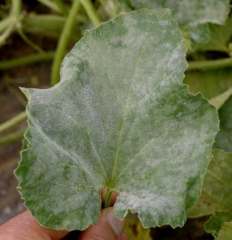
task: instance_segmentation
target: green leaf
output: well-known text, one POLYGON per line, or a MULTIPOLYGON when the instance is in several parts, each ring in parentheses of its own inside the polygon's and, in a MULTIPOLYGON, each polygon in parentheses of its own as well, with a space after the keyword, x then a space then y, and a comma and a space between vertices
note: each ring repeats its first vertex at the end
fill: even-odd
POLYGON ((195 96, 189 93, 188 86, 181 84, 187 64, 185 58, 186 49, 177 24, 173 19, 169 10, 144 10, 123 14, 93 30, 87 32, 64 60, 61 71, 61 82, 52 88, 44 90, 32 89, 24 90, 29 97, 29 104, 27 108, 29 128, 25 136, 28 144, 23 151, 20 165, 16 172, 20 185, 19 189, 25 204, 42 225, 58 229, 84 229, 98 221, 101 208, 100 190, 104 188, 107 193, 104 200, 107 204, 112 191, 120 193, 113 208, 117 216, 122 220, 128 211, 137 212, 142 224, 145 228, 169 224, 174 227, 183 225, 186 219, 186 212, 199 196, 203 176, 209 163, 213 143, 219 124, 216 110, 199 94, 195 96))
POLYGON ((232 17, 230 17, 226 22, 224 26, 222 26, 215 24, 211 24, 209 25, 211 34, 211 38, 209 42, 206 44, 195 44, 194 46, 194 50, 197 51, 222 51, 228 53, 230 53, 230 48, 229 50, 228 44, 231 38, 232 34, 232 26, 231 28, 232 22, 232 17))
POLYGON ((232 87, 232 69, 230 68, 223 68, 225 69, 210 70, 204 71, 200 71, 186 72, 186 76, 184 80, 185 84, 189 85, 190 89, 191 92, 195 94, 199 92, 200 92, 208 99, 214 98, 215 97, 221 94, 226 91, 230 88, 232 87))
POLYGON ((231 179, 232 171, 232 153, 228 153, 221 150, 213 150, 213 158, 210 162, 209 166, 203 181, 203 185, 200 198, 198 200, 190 210, 189 209, 188 216, 191 217, 198 217, 203 216, 210 215, 216 212, 227 211, 231 210, 232 194, 232 177, 231 179))
MULTIPOLYGON (((209 42, 210 40, 210 32, 209 25, 207 23, 203 24, 193 24, 192 26, 191 22, 189 23, 187 23, 183 24, 184 27, 185 25, 189 32, 189 34, 194 41, 198 43, 202 43, 205 44, 209 42)), ((181 26, 182 26, 181 22, 180 25, 181 26)), ((196 11, 198 11, 197 9, 196 11)))
POLYGON ((126 223, 125 225, 124 232, 126 233, 130 240, 152 240, 151 236, 150 235, 150 230, 152 229, 144 229, 141 224, 137 218, 135 219, 131 217, 128 216, 126 219, 126 223))
POLYGON ((232 152, 232 96, 229 97, 229 98, 219 110, 220 124, 220 130, 217 135, 216 138, 214 146, 214 148, 219 148, 229 152, 232 152))
POLYGON ((167 8, 171 9, 174 18, 180 26, 184 26, 188 28, 191 36, 196 42, 200 42, 205 43, 210 40, 210 31, 208 23, 220 24, 224 24, 228 16, 230 9, 229 7, 230 1, 228 0, 177 0, 118 0, 128 7, 129 9, 152 8, 167 8))
POLYGON ((215 240, 231 240, 232 238, 232 222, 226 222, 224 223, 223 224, 221 230, 219 232, 218 238, 215 240))
POLYGON ((231 235, 232 233, 232 227, 231 223, 224 225, 227 222, 232 221, 232 212, 222 212, 218 213, 218 212, 211 216, 210 219, 205 223, 204 227, 205 231, 213 235, 215 238, 223 240, 231 240, 232 238, 226 238, 222 237, 223 235, 226 236, 228 230, 230 229, 230 233, 231 235), (229 229, 227 228, 228 226, 229 228, 229 229))
POLYGON ((218 95, 215 97, 210 99, 209 102, 211 104, 217 108, 217 109, 221 108, 224 104, 229 98, 232 94, 232 88, 229 88, 229 89, 222 93, 223 94, 218 95))

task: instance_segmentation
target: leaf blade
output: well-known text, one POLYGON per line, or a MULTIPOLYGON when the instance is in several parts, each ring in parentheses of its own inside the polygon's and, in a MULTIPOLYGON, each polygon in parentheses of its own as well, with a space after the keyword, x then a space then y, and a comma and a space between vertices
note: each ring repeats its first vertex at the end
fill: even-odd
POLYGON ((209 215, 216 213, 214 212, 229 211, 231 208, 231 200, 232 196, 231 191, 231 177, 230 179, 232 168, 232 157, 231 153, 228 153, 222 150, 216 149, 212 152, 214 156, 210 163, 208 169, 204 178, 201 196, 195 204, 189 211, 188 216, 191 217, 197 217, 209 215))
POLYGON ((26 134, 27 148, 23 150, 21 162, 16 174, 20 182, 20 191, 26 205, 39 220, 43 224, 48 227, 71 230, 76 229, 82 230, 95 223, 99 217, 101 205, 100 190, 104 188, 110 191, 119 191, 119 196, 115 206, 115 213, 122 219, 128 210, 137 211, 144 227, 169 224, 175 227, 183 224, 186 218, 186 211, 193 203, 199 194, 203 174, 208 164, 214 137, 218 129, 218 120, 216 110, 200 95, 195 96, 189 93, 188 88, 182 84, 186 67, 185 54, 186 50, 178 26, 171 16, 170 11, 166 10, 143 10, 121 15, 93 30, 89 31, 66 57, 62 65, 61 74, 62 81, 52 88, 44 90, 27 89, 29 100, 28 110, 29 116, 29 129, 26 134), (149 173, 149 185, 142 195, 145 198, 138 201, 139 207, 131 208, 129 204, 144 186, 146 182, 138 188, 128 181, 139 175, 149 173), (162 178, 166 170, 171 171, 167 157, 172 158, 174 152, 175 157, 172 166, 176 165, 171 178, 162 178), (161 201, 149 202, 160 195, 172 209, 170 216, 166 215, 166 205, 161 201), (183 172, 183 176, 177 184, 172 183, 164 184, 183 172), (165 166, 160 173, 155 166, 160 164, 165 166), (148 205, 155 210, 152 216, 149 212, 148 205), (143 159, 135 170, 138 158, 143 159), (156 159, 152 145, 158 154, 156 159), (123 205, 125 197, 129 202, 123 205), (193 152, 197 145, 199 151, 193 152), (147 168, 143 170, 143 161, 147 168), (181 189, 176 188, 181 182, 181 189), (180 151, 182 158, 177 157, 180 151), (156 185, 161 181, 161 187, 156 185), (170 131, 174 136, 169 136, 170 131), (181 167, 182 162, 186 167, 181 167), (147 209, 143 210, 147 203, 147 209))
POLYGON ((230 212, 217 212, 211 216, 209 220, 205 223, 204 227, 205 231, 212 234, 217 240, 222 239, 226 240, 229 239, 226 234, 231 234, 231 228, 231 223, 229 223, 232 219, 232 213, 230 212), (227 225, 226 227, 225 225, 229 224, 227 230, 227 225), (229 232, 230 232, 230 233, 226 233, 229 232))
POLYGON ((151 8, 170 8, 176 21, 177 21, 179 25, 188 29, 192 39, 200 43, 207 43, 210 39, 210 31, 208 23, 220 24, 220 25, 224 24, 228 16, 229 12, 229 0, 210 0, 198 1, 184 0, 174 1, 170 0, 166 1, 160 0, 148 0, 144 1, 136 0, 118 0, 130 9, 151 8))
POLYGON ((223 149, 224 150, 230 152, 232 152, 232 141, 231 136, 232 128, 231 124, 232 114, 231 107, 232 99, 231 95, 225 102, 219 110, 220 124, 220 130, 217 135, 215 140, 214 147, 215 148, 223 149))

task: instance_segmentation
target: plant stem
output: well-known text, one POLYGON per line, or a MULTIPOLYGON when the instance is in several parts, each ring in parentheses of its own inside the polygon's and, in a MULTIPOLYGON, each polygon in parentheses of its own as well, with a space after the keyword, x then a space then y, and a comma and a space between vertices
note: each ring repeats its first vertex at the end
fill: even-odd
POLYGON ((1 29, 3 32, 1 36, 0 37, 0 45, 3 44, 8 37, 14 29, 20 18, 20 16, 22 4, 21 0, 12 0, 12 5, 10 15, 9 20, 4 21, 6 22, 1 22, 1 29), (2 27, 6 27, 4 28, 2 30, 2 27))
POLYGON ((49 0, 38 0, 40 3, 46 6, 52 10, 59 13, 61 12, 59 7, 53 2, 49 0))
POLYGON ((25 129, 21 130, 20 130, 14 133, 12 133, 0 138, 0 146, 3 146, 8 144, 11 143, 15 142, 23 138, 24 132, 25 134, 25 129))
POLYGON ((11 33, 13 27, 17 24, 17 22, 20 17, 21 10, 22 4, 21 0, 12 0, 10 16, 0 22, 0 33, 4 32, 5 30, 5 33, 3 33, 4 36, 10 34, 10 31, 11 33))
POLYGON ((11 16, 13 16, 17 19, 15 19, 16 21, 19 17, 21 12, 22 2, 21 0, 12 0, 11 16))
POLYGON ((80 0, 74 0, 71 8, 65 24, 61 35, 59 39, 58 44, 55 55, 54 61, 52 67, 51 80, 51 84, 52 86, 59 82, 60 74, 59 76, 59 71, 64 55, 65 57, 66 50, 71 32, 75 24, 76 18, 76 16, 80 8, 80 0))
MULTIPOLYGON (((41 15, 35 14, 30 14, 25 17, 22 20, 21 25, 22 23, 22 28, 25 33, 29 33, 39 35, 51 37, 57 39, 59 38, 62 32, 66 22, 66 18, 62 16, 47 14, 39 14, 41 15)), ((75 42, 79 39, 81 35, 79 27, 75 25, 71 34, 70 35, 70 39, 75 42)))
POLYGON ((13 68, 19 66, 25 65, 47 60, 52 60, 54 57, 55 53, 51 51, 49 52, 47 52, 35 54, 24 57, 14 59, 0 62, 0 70, 3 70, 13 68))
POLYGON ((232 57, 230 58, 220 59, 216 60, 198 61, 193 61, 188 62, 189 65, 187 70, 189 71, 196 70, 204 70, 217 69, 221 68, 228 67, 232 66, 232 57))
POLYGON ((12 127, 20 122, 21 122, 27 118, 27 114, 25 111, 21 113, 9 120, 1 124, 0 125, 0 132, 2 132, 12 127))
POLYGON ((4 44, 6 39, 9 37, 12 32, 14 28, 14 22, 12 21, 8 27, 2 34, 0 37, 0 46, 4 44))
POLYGON ((104 206, 102 207, 106 208, 110 207, 111 203, 111 198, 112 192, 109 190, 108 189, 104 197, 104 206))
POLYGON ((9 84, 6 85, 9 91, 14 95, 15 95, 15 96, 21 104, 25 107, 26 107, 27 103, 25 96, 24 97, 21 91, 20 93, 18 89, 18 91, 13 87, 9 84))
POLYGON ((101 24, 101 20, 99 18, 96 13, 96 11, 91 1, 89 0, 81 0, 81 3, 85 9, 90 19, 94 25, 96 27, 97 27, 101 24))
POLYGON ((8 27, 12 20, 12 19, 9 15, 7 18, 3 19, 0 23, 0 33, 1 33, 8 27))
POLYGON ((57 5, 64 16, 68 16, 68 12, 69 12, 67 8, 61 0, 55 0, 56 4, 57 5))
MULTIPOLYGON (((58 39, 60 36, 65 24, 66 20, 66 18, 62 16, 49 14, 29 14, 24 16, 20 22, 22 29, 23 32, 33 34, 45 36, 52 38, 58 39)), ((72 33, 70 35, 70 40, 71 40, 75 42, 81 37, 81 33, 80 29, 77 24, 76 24, 73 29, 72 33)), ((8 28, 12 21, 12 18, 9 16, 0 22, 0 34, 2 33, 8 28)), ((77 21, 81 22, 85 22, 87 18, 80 15, 77 16, 77 21)), ((13 32, 15 29, 14 27, 13 32)))
POLYGON ((17 30, 20 36, 23 40, 23 41, 33 48, 34 49, 40 53, 41 53, 45 52, 36 44, 29 39, 24 33, 21 26, 20 26, 16 28, 18 29, 17 30))

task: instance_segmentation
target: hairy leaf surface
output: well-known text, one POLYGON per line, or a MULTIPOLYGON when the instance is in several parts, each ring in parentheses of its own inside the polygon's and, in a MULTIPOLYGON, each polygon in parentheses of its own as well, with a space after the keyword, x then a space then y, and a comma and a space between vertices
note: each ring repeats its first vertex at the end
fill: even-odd
POLYGON ((231 240, 232 238, 232 212, 220 212, 216 213, 212 216, 210 218, 204 225, 205 231, 211 234, 218 240, 231 240))
POLYGON ((189 211, 188 216, 191 217, 197 217, 214 214, 215 212, 224 211, 228 211, 231 209, 232 195, 232 153, 228 153, 221 150, 217 150, 216 148, 213 152, 213 158, 210 163, 207 171, 203 181, 203 185, 201 195, 199 199, 189 211))
POLYGON ((220 24, 224 24, 228 16, 229 12, 229 6, 230 0, 170 0, 118 0, 131 9, 150 8, 167 8, 171 9, 174 18, 178 23, 181 26, 187 27, 189 31, 192 38, 197 42, 208 42, 210 39, 210 31, 208 23, 220 24))
POLYGON ((104 188, 110 197, 112 190, 119 193, 114 209, 117 216, 122 220, 128 211, 137 212, 142 224, 145 228, 169 224, 174 227, 185 224, 187 210, 198 198, 204 174, 211 156, 211 150, 218 127, 217 111, 199 94, 195 96, 189 93, 188 87, 182 84, 185 70, 187 66, 185 58, 186 49, 177 24, 173 19, 169 10, 141 10, 127 14, 123 14, 93 30, 87 32, 64 60, 61 71, 61 82, 52 88, 44 90, 32 89, 23 90, 30 100, 27 108, 29 128, 25 136, 26 140, 21 162, 16 174, 20 182, 20 191, 26 205, 39 220, 42 225, 58 229, 84 229, 98 220, 101 208, 100 189, 104 188))

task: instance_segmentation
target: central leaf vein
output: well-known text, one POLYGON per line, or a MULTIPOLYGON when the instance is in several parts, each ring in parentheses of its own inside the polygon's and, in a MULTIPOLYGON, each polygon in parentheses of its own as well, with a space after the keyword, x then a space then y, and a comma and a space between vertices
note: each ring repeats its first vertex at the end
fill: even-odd
POLYGON ((119 152, 122 138, 122 134, 124 129, 125 123, 127 116, 129 108, 129 100, 131 92, 131 89, 133 84, 135 80, 136 72, 141 54, 144 47, 146 43, 151 35, 149 32, 145 38, 145 39, 141 45, 138 55, 136 59, 136 61, 130 85, 128 92, 127 99, 124 111, 123 119, 121 124, 119 133, 118 137, 118 141, 115 158, 114 160, 114 164, 112 174, 112 179, 110 180, 114 181, 116 177, 117 172, 116 171, 118 166, 119 156, 119 152))

